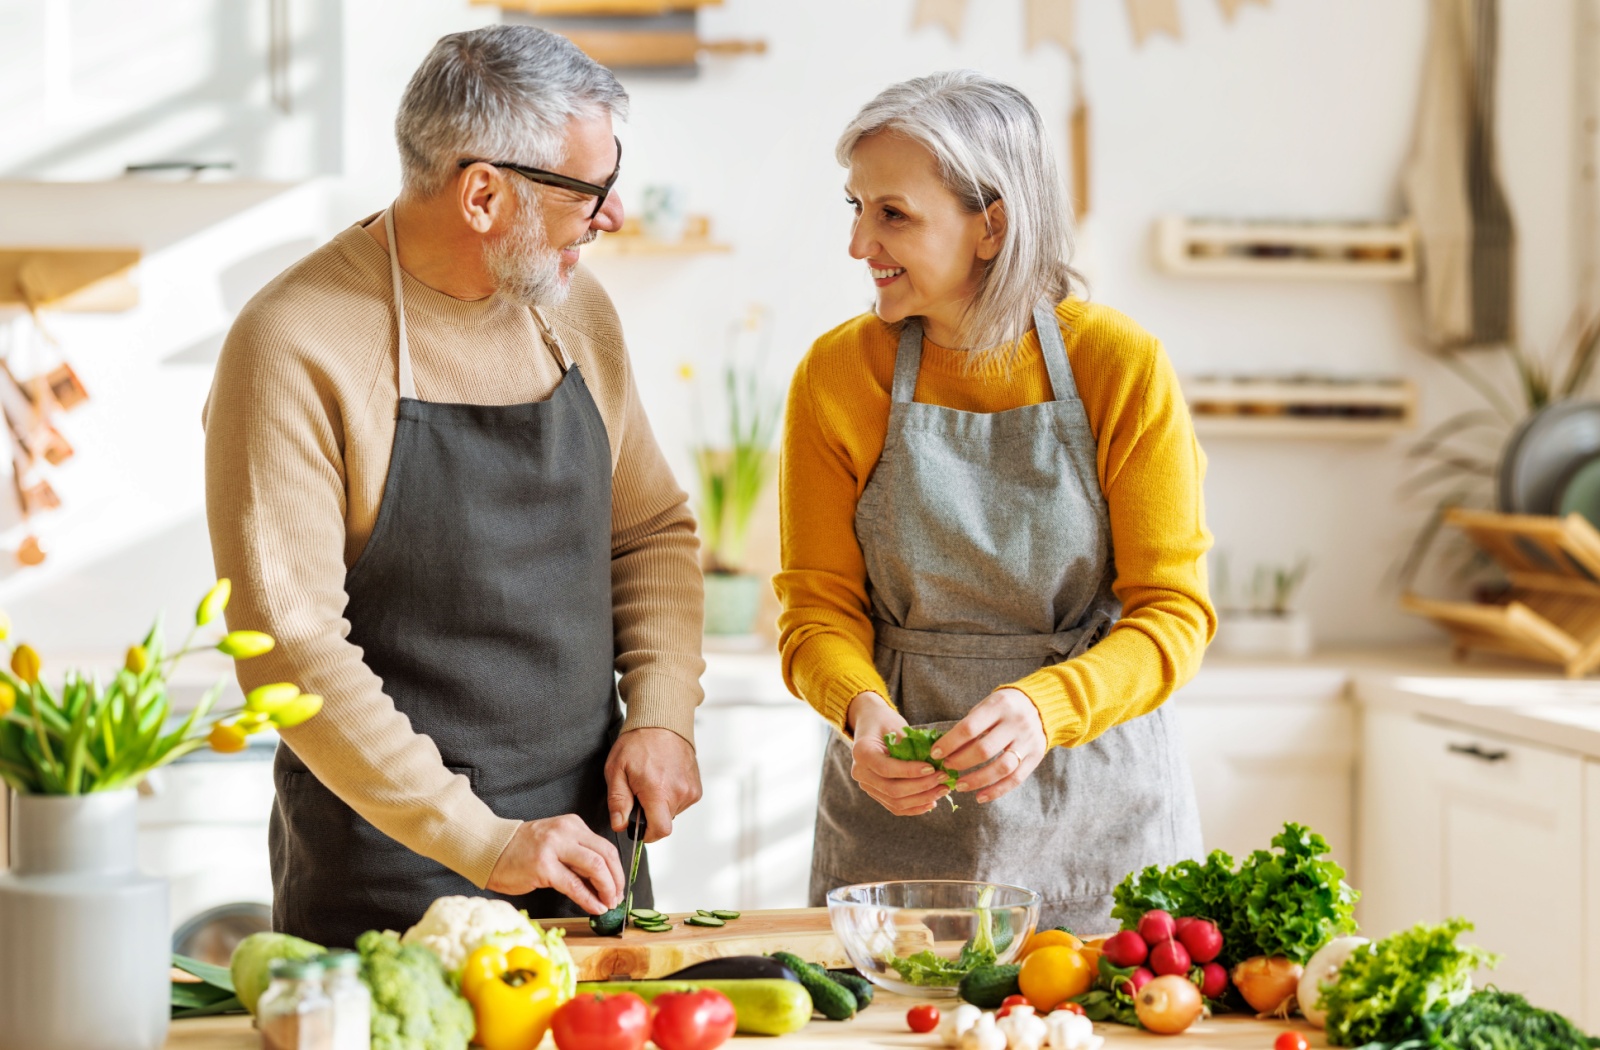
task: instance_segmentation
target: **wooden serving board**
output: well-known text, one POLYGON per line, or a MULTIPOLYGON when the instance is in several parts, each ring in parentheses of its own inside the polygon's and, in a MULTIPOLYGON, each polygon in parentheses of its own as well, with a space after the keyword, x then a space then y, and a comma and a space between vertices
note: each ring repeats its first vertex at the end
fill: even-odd
POLYGON ((620 937, 596 937, 584 919, 549 921, 541 924, 566 930, 566 941, 579 971, 579 979, 586 981, 618 978, 647 979, 660 978, 692 964, 718 958, 789 951, 809 961, 837 967, 849 966, 848 958, 832 931, 826 908, 751 911, 714 929, 685 924, 685 914, 668 914, 675 928, 666 933, 650 933, 633 928, 631 922, 620 937))

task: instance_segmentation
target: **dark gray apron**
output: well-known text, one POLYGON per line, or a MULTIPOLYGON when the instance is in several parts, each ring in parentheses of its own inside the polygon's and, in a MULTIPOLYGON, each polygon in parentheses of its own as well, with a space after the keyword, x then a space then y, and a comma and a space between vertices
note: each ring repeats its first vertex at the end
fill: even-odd
MULTIPOLYGON (((1077 390, 1055 312, 1041 303, 1033 314, 1055 400, 996 413, 974 413, 914 401, 923 348, 920 320, 905 323, 897 351, 892 404, 883 454, 858 502, 854 527, 865 561, 876 634, 875 663, 909 724, 954 724, 997 687, 1088 651, 1119 617, 1108 510, 1096 473, 1096 440, 1077 390)), ((1200 855, 1201 840, 1192 784, 1174 718, 1163 706, 1074 748, 1052 748, 1025 784, 987 805, 967 793, 921 817, 895 817, 859 788, 851 776, 851 745, 835 733, 825 756, 811 885, 813 905, 840 884, 893 879, 972 879, 1026 886, 1044 895, 1041 926, 1063 925, 1089 933, 1110 932, 1111 889, 1131 870, 1200 855)))
MULTIPOLYGON (((562 364, 565 375, 547 401, 505 406, 433 403, 416 399, 392 218, 386 216, 398 335, 399 408, 392 455, 378 517, 364 551, 346 576, 350 638, 415 731, 433 738, 449 770, 469 778, 474 792, 502 817, 523 820, 573 813, 620 848, 624 839, 611 831, 603 767, 621 721, 614 676, 611 580, 611 460, 608 433, 578 369, 535 311, 541 330, 562 364)), ((386 836, 332 794, 286 745, 276 752, 277 800, 270 827, 275 929, 330 946, 349 946, 367 929, 405 931, 438 896, 496 896, 386 836)), ((508 899, 536 918, 578 916, 582 910, 552 889, 508 899)), ((647 908, 652 900, 648 871, 642 865, 635 895, 647 908)))

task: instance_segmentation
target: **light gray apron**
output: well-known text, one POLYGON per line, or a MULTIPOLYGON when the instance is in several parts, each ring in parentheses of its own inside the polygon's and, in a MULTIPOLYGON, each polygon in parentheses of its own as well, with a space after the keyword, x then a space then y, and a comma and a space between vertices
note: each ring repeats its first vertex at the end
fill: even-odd
MULTIPOLYGON (((1033 313, 1055 400, 996 413, 967 412, 913 400, 922 357, 922 324, 913 317, 901 330, 884 451, 858 503, 854 527, 865 561, 876 634, 875 661, 895 704, 912 725, 954 722, 999 686, 1088 651, 1119 617, 1108 510, 1096 473, 1096 441, 1075 384, 1056 316, 1049 304, 1040 304, 1033 313)), ((970 792, 920 818, 893 816, 853 782, 850 744, 835 733, 824 759, 811 884, 813 906, 839 885, 890 879, 974 879, 1026 886, 1044 896, 1040 927, 1060 925, 1088 933, 1110 932, 1111 889, 1132 870, 1201 855, 1199 817, 1175 719, 1163 706, 1075 748, 1052 748, 1027 782, 995 802, 979 804, 970 792)))

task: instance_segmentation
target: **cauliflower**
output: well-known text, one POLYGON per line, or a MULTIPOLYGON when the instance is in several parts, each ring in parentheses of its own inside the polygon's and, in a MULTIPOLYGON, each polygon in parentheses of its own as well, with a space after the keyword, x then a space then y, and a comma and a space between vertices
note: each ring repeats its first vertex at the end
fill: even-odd
POLYGON ((400 939, 403 944, 424 946, 435 955, 454 981, 458 983, 468 957, 478 948, 489 943, 504 950, 516 946, 525 946, 546 953, 559 972, 568 998, 576 994, 577 974, 571 955, 564 942, 564 930, 545 930, 510 903, 502 899, 464 896, 449 896, 434 900, 418 923, 410 928, 400 939))
POLYGON ((421 947, 402 945, 391 932, 368 931, 360 936, 356 945, 362 961, 362 977, 372 995, 371 1050, 465 1050, 475 1031, 475 1017, 472 1007, 452 988, 435 956, 421 947))

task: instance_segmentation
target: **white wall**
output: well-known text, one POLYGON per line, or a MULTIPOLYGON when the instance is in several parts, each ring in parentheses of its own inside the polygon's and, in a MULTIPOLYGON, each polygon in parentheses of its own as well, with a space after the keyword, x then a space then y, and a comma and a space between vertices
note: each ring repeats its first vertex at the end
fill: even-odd
MULTIPOLYGON (((1305 370, 1408 374, 1422 383, 1425 418, 1439 419, 1464 402, 1456 384, 1413 346, 1414 294, 1405 286, 1178 279, 1155 271, 1148 252, 1150 220, 1160 212, 1271 217, 1386 217, 1398 214, 1397 176, 1410 140, 1427 21, 1422 0, 1277 0, 1269 7, 1247 5, 1229 26, 1212 0, 1180 0, 1186 38, 1133 45, 1122 4, 1080 3, 1087 90, 1093 111, 1093 209, 1081 234, 1095 297, 1128 313, 1163 339, 1180 372, 1305 370)), ((679 182, 737 251, 727 256, 592 260, 621 310, 657 434, 685 479, 692 428, 677 365, 715 366, 729 323, 754 301, 773 309, 776 372, 782 377, 816 335, 867 307, 871 288, 845 250, 848 221, 832 140, 857 107, 887 83, 934 69, 971 65, 1026 89, 1054 129, 1066 127, 1067 61, 1052 44, 1025 54, 1020 0, 973 0, 960 45, 934 27, 910 32, 911 0, 730 0, 701 14, 706 36, 767 38, 767 56, 711 60, 695 81, 624 78, 634 100, 622 193, 631 207, 647 182, 679 182)), ((80 455, 59 476, 68 507, 53 524, 52 563, 0 581, 0 603, 73 648, 114 647, 160 604, 182 613, 210 571, 201 541, 198 414, 208 371, 158 362, 214 332, 226 310, 218 274, 245 261, 328 233, 387 202, 394 189, 392 110, 406 78, 435 36, 491 16, 458 2, 346 0, 345 176, 274 197, 224 224, 155 253, 144 268, 145 304, 124 318, 63 319, 59 326, 97 401, 69 418, 80 455), (138 566, 120 560, 118 532, 147 543, 138 566), (162 472, 149 496, 149 470, 162 472)), ((1385 641, 1432 632, 1396 610, 1383 580, 1419 517, 1396 496, 1405 443, 1268 443, 1210 440, 1206 508, 1219 544, 1240 562, 1310 553, 1316 564, 1303 597, 1324 642, 1385 641)), ((1570 220, 1571 0, 1502 4, 1501 157, 1519 231, 1520 323, 1531 345, 1550 346, 1575 300, 1570 220)), ((51 218, 56 232, 93 239, 68 208, 51 218)), ((0 244, 14 220, 0 186, 0 244)))

